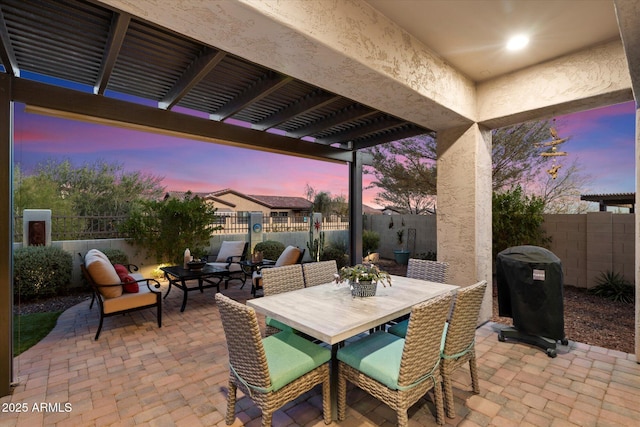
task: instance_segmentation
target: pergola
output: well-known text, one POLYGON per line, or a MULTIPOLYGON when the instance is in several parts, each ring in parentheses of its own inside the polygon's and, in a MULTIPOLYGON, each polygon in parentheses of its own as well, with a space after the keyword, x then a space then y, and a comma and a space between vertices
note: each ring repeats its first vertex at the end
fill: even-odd
MULTIPOLYGON (((464 285, 492 278, 491 239, 491 128, 633 100, 640 89, 640 0, 553 2, 552 10, 537 2, 512 2, 506 10, 503 2, 433 2, 366 0, 273 1, 243 0, 165 2, 161 0, 0 0, 0 59, 5 72, 0 77, 1 166, 0 195, 2 199, 0 240, 7 242, 0 250, 0 305, 0 395, 7 395, 12 377, 11 359, 12 241, 12 102, 26 103, 28 111, 176 135, 182 137, 349 164, 352 260, 360 260, 362 166, 367 160, 360 150, 382 143, 427 133, 438 136, 438 257, 454 265, 451 282, 464 285), (546 46, 519 59, 510 59, 490 42, 493 33, 508 22, 534 22, 552 32, 546 46), (251 127, 236 126, 241 121, 251 127), (56 84, 63 80, 72 86, 56 84)), ((481 312, 482 321, 491 318, 490 289, 481 312)), ((636 314, 636 355, 640 354, 640 322, 636 314)), ((636 267, 636 287, 640 287, 640 268, 636 267)))

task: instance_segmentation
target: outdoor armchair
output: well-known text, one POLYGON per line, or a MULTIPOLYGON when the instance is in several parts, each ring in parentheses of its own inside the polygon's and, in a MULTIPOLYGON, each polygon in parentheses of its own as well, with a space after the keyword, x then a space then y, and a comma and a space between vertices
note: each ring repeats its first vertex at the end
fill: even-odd
POLYGON ((262 410, 262 427, 271 426, 273 413, 288 402, 293 400, 312 389, 318 384, 322 384, 323 414, 325 425, 331 422, 329 361, 331 357, 331 351, 289 332, 282 332, 262 339, 255 310, 231 299, 218 292, 215 297, 220 314, 227 343, 229 366, 229 387, 227 403, 226 425, 232 425, 235 420, 236 393, 238 388, 262 410))
POLYGON ((157 319, 158 327, 161 327, 162 317, 161 292, 154 289, 159 289, 160 285, 155 279, 147 278, 134 277, 122 272, 119 274, 104 253, 93 248, 85 256, 81 268, 83 275, 91 287, 93 294, 93 298, 90 306, 90 310, 96 300, 100 311, 100 318, 95 340, 99 338, 105 317, 113 316, 154 307, 157 309, 157 319))
POLYGON ((240 262, 245 260, 248 246, 248 242, 242 241, 223 241, 217 255, 206 255, 207 264, 217 268, 229 271, 229 275, 225 280, 225 288, 227 288, 229 280, 234 279, 238 279, 242 281, 241 289, 246 281, 246 276, 243 270, 240 262))
POLYGON ((279 267, 296 264, 300 264, 304 256, 305 250, 295 246, 288 245, 278 258, 275 263, 264 265, 254 272, 252 278, 252 295, 256 297, 256 292, 263 287, 262 280, 262 271, 267 268, 279 267))
POLYGON ((343 421, 346 415, 346 382, 348 381, 377 398, 396 411, 399 427, 408 426, 408 409, 431 389, 433 389, 437 424, 444 424, 444 414, 439 364, 440 360, 440 343, 446 319, 451 303, 451 295, 447 294, 416 305, 412 308, 406 338, 401 338, 383 331, 373 333, 338 350, 337 357, 339 363, 338 386, 338 420, 343 421))

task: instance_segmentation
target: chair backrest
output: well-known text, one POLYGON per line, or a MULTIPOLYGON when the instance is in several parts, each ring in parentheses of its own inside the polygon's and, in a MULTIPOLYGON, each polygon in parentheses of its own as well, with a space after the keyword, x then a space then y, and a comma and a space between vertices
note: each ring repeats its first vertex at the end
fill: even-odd
POLYGON ((271 295, 287 292, 304 288, 304 281, 302 267, 300 264, 296 264, 287 266, 268 268, 261 269, 263 291, 265 297, 271 295))
POLYGON ((472 285, 458 290, 453 303, 453 307, 447 330, 443 352, 446 355, 454 355, 463 352, 469 348, 475 338, 475 332, 477 327, 480 310, 487 286, 487 281, 482 281, 472 285))
POLYGON ((257 318, 254 309, 231 299, 220 293, 216 293, 215 300, 218 307, 227 343, 229 362, 235 373, 240 376, 243 381, 255 387, 268 388, 271 384, 267 362, 257 318))
POLYGON ((335 278, 334 275, 338 273, 336 260, 326 261, 314 262, 302 264, 304 276, 304 282, 306 287, 309 287, 332 282, 335 278))
POLYGON ((406 277, 441 283, 446 283, 446 277, 449 264, 445 262, 441 262, 428 260, 415 259, 411 258, 408 262, 406 277))
POLYGON ((215 262, 227 262, 228 257, 240 257, 236 261, 244 260, 246 255, 246 251, 248 246, 248 242, 242 241, 223 241, 221 245, 220 249, 216 257, 215 262))
POLYGON ((298 264, 301 262, 305 250, 291 245, 286 247, 276 261, 275 266, 278 267, 289 265, 298 264))
POLYGON ((398 380, 399 386, 409 386, 431 372, 436 372, 440 357, 440 346, 447 315, 450 309, 452 297, 450 293, 415 305, 412 309, 407 329, 398 380))

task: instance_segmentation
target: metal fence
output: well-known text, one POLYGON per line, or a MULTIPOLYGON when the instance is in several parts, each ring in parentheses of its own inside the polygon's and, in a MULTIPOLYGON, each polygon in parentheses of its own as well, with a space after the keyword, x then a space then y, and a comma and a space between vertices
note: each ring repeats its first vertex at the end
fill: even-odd
MULTIPOLYGON (((126 218, 126 216, 52 216, 51 231, 51 241, 123 238, 129 237, 118 230, 120 225, 126 218)), ((273 217, 263 214, 263 232, 272 232, 308 231, 310 227, 310 217, 295 216, 291 217, 273 217)), ((234 234, 249 233, 248 216, 233 214, 218 215, 214 224, 223 228, 213 234, 234 234)), ((345 230, 349 228, 348 217, 331 216, 323 219, 322 230, 345 230)), ((23 242, 23 216, 14 216, 14 242, 23 242)))

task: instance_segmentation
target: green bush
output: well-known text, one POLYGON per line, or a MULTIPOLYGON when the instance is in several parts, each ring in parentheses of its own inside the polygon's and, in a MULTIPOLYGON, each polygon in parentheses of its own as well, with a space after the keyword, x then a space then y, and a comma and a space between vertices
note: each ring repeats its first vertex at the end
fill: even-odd
POLYGON ((50 246, 28 246, 14 251, 14 298, 19 298, 24 301, 31 300, 68 293, 72 274, 72 255, 59 248, 50 246))
POLYGON ((362 239, 362 246, 363 254, 367 255, 374 252, 378 249, 380 242, 380 236, 377 232, 369 230, 363 230, 362 239))
POLYGON ((109 248, 105 249, 100 249, 107 257, 112 264, 120 264, 125 265, 129 264, 128 257, 125 252, 119 249, 114 249, 109 248))
POLYGON ((334 242, 324 248, 320 260, 322 261, 335 260, 337 264, 337 268, 339 269, 348 265, 349 265, 349 260, 346 248, 345 246, 338 244, 334 242))
POLYGON ((533 195, 529 196, 525 194, 521 187, 518 186, 502 193, 493 193, 492 205, 493 209, 492 223, 493 227, 493 259, 498 253, 507 248, 521 245, 548 246, 551 240, 545 233, 542 228, 545 203, 543 198, 533 195))
POLYGON ((268 240, 261 242, 257 243, 254 248, 254 252, 261 251, 263 255, 263 258, 275 261, 281 255, 285 248, 284 244, 280 242, 272 240, 268 240))
POLYGON ((589 293, 603 297, 616 302, 629 303, 634 302, 635 294, 635 287, 630 283, 620 274, 609 271, 605 273, 601 272, 596 281, 597 286, 589 290, 589 293))

